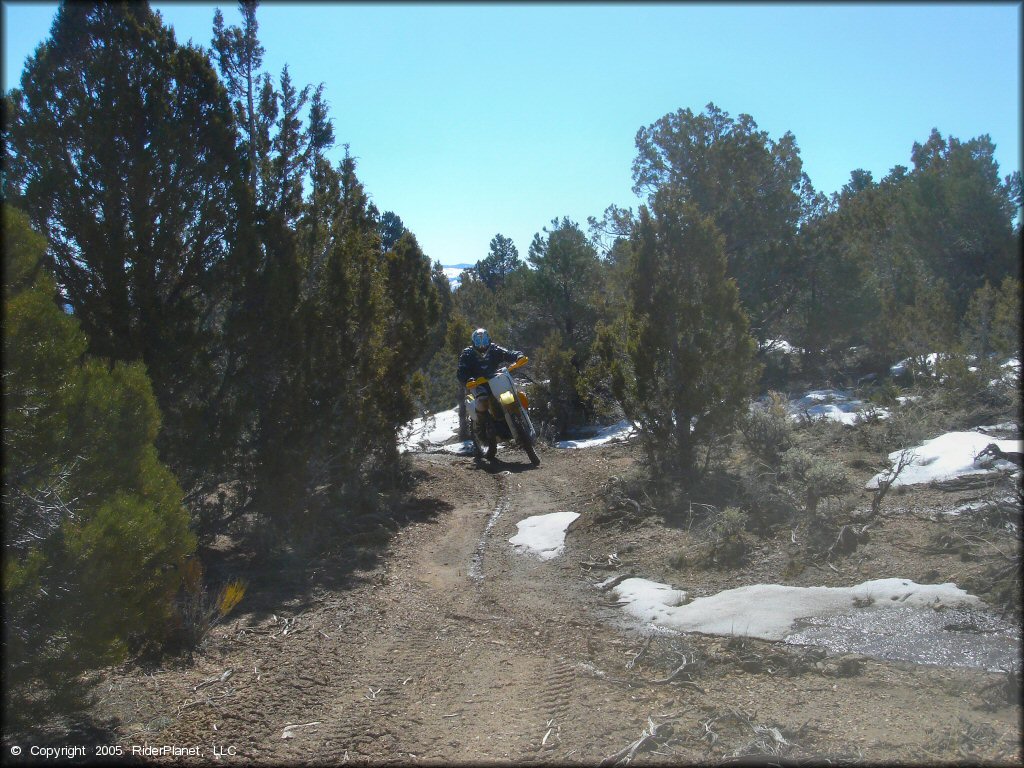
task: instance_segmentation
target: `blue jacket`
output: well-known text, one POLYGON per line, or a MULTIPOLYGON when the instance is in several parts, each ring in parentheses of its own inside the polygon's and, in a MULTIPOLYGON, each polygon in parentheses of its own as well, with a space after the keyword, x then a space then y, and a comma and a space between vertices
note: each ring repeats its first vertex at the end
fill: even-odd
POLYGON ((514 362, 524 356, 521 352, 504 348, 492 342, 483 357, 479 355, 472 346, 465 348, 460 355, 457 376, 460 383, 464 386, 469 380, 481 377, 492 378, 501 367, 514 362))

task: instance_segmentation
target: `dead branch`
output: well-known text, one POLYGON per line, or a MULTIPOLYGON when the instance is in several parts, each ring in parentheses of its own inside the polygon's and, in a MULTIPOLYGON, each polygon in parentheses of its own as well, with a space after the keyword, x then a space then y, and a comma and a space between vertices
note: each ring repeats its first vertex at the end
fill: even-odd
POLYGON ((601 766, 612 766, 629 763, 637 752, 649 744, 652 740, 656 738, 658 731, 664 724, 658 725, 654 723, 652 719, 648 717, 648 725, 637 740, 613 755, 603 760, 598 764, 601 766))
POLYGON ((906 467, 910 465, 917 456, 913 450, 902 450, 896 460, 879 480, 878 487, 872 499, 870 512, 865 521, 869 521, 879 514, 883 500, 892 486, 906 467))
POLYGON ((600 562, 592 559, 591 561, 581 561, 580 565, 589 569, 616 570, 622 566, 628 564, 621 561, 616 553, 612 553, 607 556, 606 562, 600 562))
POLYGON ((224 671, 221 675, 212 677, 194 686, 193 690, 196 691, 207 686, 215 684, 219 682, 226 682, 233 674, 233 670, 229 668, 224 671))
POLYGON ((649 682, 653 685, 663 685, 675 682, 686 687, 692 688, 703 694, 707 694, 705 690, 695 683, 689 680, 676 680, 680 675, 689 674, 684 672, 688 664, 685 662, 665 678, 652 680, 649 682))
POLYGON ((645 655, 650 647, 653 640, 653 635, 648 635, 644 644, 638 652, 626 663, 625 668, 629 670, 633 669, 640 658, 645 655))
POLYGON ((289 739, 294 738, 295 735, 293 731, 303 728, 312 727, 320 724, 320 720, 308 723, 302 724, 286 725, 282 733, 281 739, 289 739))
POLYGON ((599 588, 601 592, 607 592, 613 589, 625 580, 634 576, 634 572, 630 571, 625 573, 622 573, 603 583, 599 588))

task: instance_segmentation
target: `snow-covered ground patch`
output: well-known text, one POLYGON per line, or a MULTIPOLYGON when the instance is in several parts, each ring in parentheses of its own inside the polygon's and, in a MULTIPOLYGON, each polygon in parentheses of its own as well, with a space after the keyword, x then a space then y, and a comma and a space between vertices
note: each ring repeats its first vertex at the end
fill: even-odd
MULTIPOLYGON (((890 367, 890 376, 897 378, 903 376, 909 375, 913 372, 916 358, 911 357, 902 360, 890 367)), ((925 368, 929 374, 934 375, 940 357, 940 353, 934 352, 924 356, 925 368)))
POLYGON ((529 517, 517 523, 518 533, 508 540, 518 549, 531 552, 543 560, 551 559, 563 553, 565 536, 568 526, 580 516, 576 512, 558 512, 542 515, 529 517))
MULTIPOLYGON (((459 426, 458 409, 454 408, 450 410, 415 419, 404 426, 399 432, 398 447, 401 452, 432 451, 440 451, 462 455, 472 454, 472 441, 457 441, 459 426)), ((556 447, 566 449, 594 447, 610 443, 627 441, 637 434, 635 426, 626 419, 608 427, 596 427, 589 431, 589 437, 572 440, 564 440, 556 443, 556 447)))
POLYGON ((565 440, 556 442, 556 447, 567 449, 594 447, 612 442, 620 442, 628 440, 636 434, 635 426, 627 420, 622 420, 616 424, 600 429, 591 437, 574 440, 565 440))
POLYGON ((398 444, 399 450, 403 452, 428 449, 445 445, 457 436, 459 427, 458 409, 454 408, 423 418, 415 419, 400 430, 398 444))
POLYGON ((794 346, 784 339, 768 339, 759 344, 759 349, 768 352, 777 352, 785 355, 801 353, 804 351, 794 346))
POLYGON ((1001 619, 984 609, 983 601, 952 584, 922 585, 903 578, 871 580, 852 587, 799 587, 765 584, 741 587, 687 602, 686 593, 671 586, 641 579, 627 579, 612 589, 627 613, 656 630, 752 637, 801 645, 818 645, 839 653, 859 653, 880 658, 954 667, 972 667, 993 670, 1019 668, 1020 627, 1001 619))
POLYGON ((751 585, 728 590, 681 605, 686 593, 666 585, 641 579, 627 579, 612 589, 626 611, 642 621, 675 630, 720 635, 739 635, 769 640, 783 640, 793 629, 797 619, 847 611, 851 609, 879 610, 898 605, 929 609, 932 605, 982 607, 980 599, 958 588, 955 584, 921 585, 905 579, 889 578, 869 581, 852 587, 799 587, 770 584, 751 585))
POLYGON ((1005 436, 1012 435, 1021 435, 1021 426, 1016 422, 1008 421, 992 425, 981 425, 974 428, 975 431, 992 436, 1001 435, 1005 436))
POLYGON ((790 401, 788 405, 791 417, 793 420, 807 419, 811 420, 826 419, 853 426, 870 417, 886 418, 890 415, 888 411, 873 404, 854 397, 852 390, 823 389, 809 391, 799 398, 790 401))
POLYGON ((981 600, 952 584, 918 584, 902 579, 878 579, 851 587, 787 587, 777 584, 760 584, 728 590, 685 603, 686 593, 666 585, 641 579, 628 579, 612 589, 625 610, 643 622, 682 632, 698 632, 710 635, 738 635, 766 640, 782 640, 793 631, 798 618, 843 612, 853 608, 880 610, 898 605, 922 608, 963 606, 981 607, 981 600))
MULTIPOLYGON (((888 457, 891 464, 895 467, 905 454, 911 461, 900 473, 892 487, 924 484, 935 481, 950 480, 960 476, 989 473, 1016 468, 1011 463, 1001 460, 977 462, 975 457, 991 443, 995 443, 1004 452, 1021 452, 1021 440, 993 440, 990 436, 976 432, 950 432, 935 438, 913 448, 894 451, 888 457)), ((882 472, 870 479, 865 486, 868 490, 878 488, 880 481, 888 478, 888 472, 882 472)))

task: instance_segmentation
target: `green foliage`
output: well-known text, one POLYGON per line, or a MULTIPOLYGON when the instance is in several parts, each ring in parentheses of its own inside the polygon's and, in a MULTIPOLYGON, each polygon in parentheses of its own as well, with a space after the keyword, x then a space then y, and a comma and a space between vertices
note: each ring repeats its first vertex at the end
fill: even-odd
POLYGON ((784 475, 804 501, 808 514, 815 515, 820 500, 840 497, 852 489, 852 481, 842 464, 817 455, 812 455, 799 448, 792 448, 783 455, 783 465, 784 475))
POLYGON ((961 326, 961 341, 968 353, 980 357, 986 357, 993 351, 993 325, 995 321, 995 314, 996 292, 987 281, 974 292, 967 307, 961 326))
POLYGON ((476 273, 480 279, 490 290, 494 291, 502 285, 510 274, 524 266, 517 249, 512 241, 499 233, 490 242, 488 256, 475 264, 476 273))
POLYGON ((990 344, 991 295, 977 292, 987 283, 992 286, 1019 274, 1020 234, 1013 228, 1013 217, 1019 210, 1018 177, 1012 175, 1000 183, 990 138, 984 135, 966 142, 933 131, 926 142, 912 146, 913 170, 897 166, 881 183, 875 183, 868 172, 854 171, 847 186, 800 228, 798 244, 807 261, 800 275, 800 292, 795 305, 800 314, 784 323, 794 341, 814 352, 868 342, 878 371, 899 358, 946 350, 959 334, 974 353, 990 344))
POLYGON ((801 227, 798 241, 803 260, 798 292, 790 315, 783 325, 785 337, 795 345, 806 350, 809 358, 805 364, 811 367, 821 363, 831 350, 862 342, 877 310, 877 298, 864 265, 851 245, 844 227, 849 226, 834 208, 825 207, 801 227))
POLYGON ((567 348, 564 336, 557 330, 552 330, 540 345, 531 351, 532 377, 545 383, 536 387, 542 394, 533 401, 534 420, 545 434, 560 435, 567 427, 576 425, 577 389, 577 372, 573 365, 571 349, 567 348))
POLYGON ((650 457, 667 478, 690 479, 696 471, 696 448, 726 436, 747 403, 759 372, 753 358, 755 349, 734 281, 727 277, 722 239, 712 221, 694 207, 666 194, 657 196, 653 213, 642 207, 634 238, 634 257, 628 337, 628 357, 633 371, 616 373, 627 414, 639 424, 650 457))
POLYGON ((49 240, 47 262, 88 339, 91 353, 115 360, 144 361, 166 421, 160 444, 175 467, 191 468, 211 463, 233 440, 225 403, 216 401, 233 366, 219 323, 237 274, 233 247, 247 218, 248 199, 239 166, 230 103, 205 53, 193 47, 179 45, 146 3, 61 4, 49 37, 28 61, 14 100, 8 145, 19 173, 6 190, 28 214, 35 227, 49 240))
POLYGON ((927 141, 913 144, 912 159, 915 168, 908 180, 902 200, 906 234, 918 256, 926 261, 934 274, 945 281, 952 293, 952 309, 956 318, 962 317, 974 292, 986 282, 997 284, 1018 265, 1019 243, 1013 236, 1012 223, 1015 209, 1008 186, 1000 181, 994 155, 995 147, 988 134, 963 142, 953 137, 946 139, 934 128, 927 141))
POLYGON ((993 307, 993 323, 991 331, 991 341, 993 349, 1001 355, 1021 355, 1021 342, 1022 314, 1021 309, 1022 285, 1021 280, 1008 275, 1002 282, 993 307))
POLYGON ((381 241, 381 247, 384 252, 391 250, 398 242, 401 237, 408 231, 401 219, 398 215, 391 211, 385 211, 381 217, 378 225, 381 241))
POLYGON ((534 309, 550 328, 560 332, 572 353, 574 366, 579 370, 583 365, 582 354, 592 340, 594 321, 591 299, 599 279, 599 262, 596 250, 578 225, 567 218, 552 221, 550 231, 545 227, 543 236, 538 233, 531 244, 528 259, 533 268, 531 292, 536 302, 534 309))
POLYGON ((164 640, 180 578, 177 568, 195 547, 179 486, 170 471, 158 461, 154 444, 161 418, 143 366, 81 357, 88 344, 75 318, 62 312, 54 300, 57 295, 53 279, 39 268, 46 242, 32 232, 24 215, 4 207, 4 444, 3 487, 5 514, 4 573, 6 683, 5 712, 27 716, 75 704, 66 697, 83 671, 123 659, 130 646, 164 640))
POLYGON ((258 73, 265 51, 258 39, 258 23, 256 19, 257 2, 241 0, 238 5, 242 20, 242 27, 224 27, 222 15, 219 8, 215 10, 212 49, 234 108, 236 120, 245 137, 240 143, 240 153, 246 166, 249 187, 256 192, 262 201, 267 201, 266 189, 261 182, 269 176, 270 129, 276 116, 276 104, 268 75, 260 78, 258 73))
POLYGON ((722 235, 728 275, 737 281, 742 304, 758 337, 763 340, 769 321, 781 315, 790 302, 798 263, 794 242, 801 213, 800 187, 806 183, 794 135, 787 133, 776 142, 759 130, 751 115, 742 114, 735 120, 712 103, 699 115, 686 108, 666 115, 653 124, 637 131, 637 155, 633 163, 634 192, 647 195, 649 206, 660 191, 670 189, 677 198, 711 220, 722 235))
POLYGON ((793 444, 794 436, 794 429, 786 407, 786 397, 781 393, 773 391, 769 393, 765 407, 753 407, 740 421, 740 430, 744 444, 751 454, 771 469, 778 469, 783 455, 793 444))
POLYGON ((913 302, 897 309, 891 322, 897 351, 913 358, 915 375, 927 377, 930 373, 927 357, 934 352, 949 349, 955 338, 955 320, 952 306, 947 298, 944 285, 919 282, 915 286, 913 302))

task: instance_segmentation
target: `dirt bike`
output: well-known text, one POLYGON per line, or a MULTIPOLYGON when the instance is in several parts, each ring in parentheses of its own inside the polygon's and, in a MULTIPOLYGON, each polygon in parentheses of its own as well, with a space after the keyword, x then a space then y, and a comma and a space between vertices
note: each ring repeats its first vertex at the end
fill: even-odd
MULTIPOLYGON (((482 377, 468 381, 466 386, 469 391, 466 404, 468 414, 474 422, 480 416, 476 409, 476 397, 483 393, 474 394, 472 390, 487 384, 491 395, 488 399, 488 410, 484 415, 484 426, 489 442, 492 437, 501 437, 505 439, 514 439, 527 454, 533 466, 540 465, 540 460, 535 447, 537 434, 528 413, 529 402, 526 396, 516 385, 510 372, 529 362, 525 356, 505 368, 501 368, 490 378, 482 377)), ((475 422, 471 429, 477 455, 481 454, 485 447, 480 444, 475 422)))

